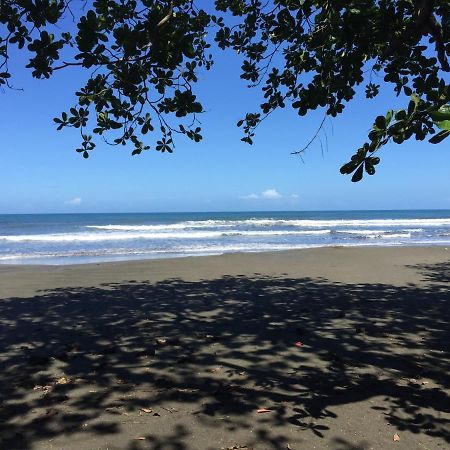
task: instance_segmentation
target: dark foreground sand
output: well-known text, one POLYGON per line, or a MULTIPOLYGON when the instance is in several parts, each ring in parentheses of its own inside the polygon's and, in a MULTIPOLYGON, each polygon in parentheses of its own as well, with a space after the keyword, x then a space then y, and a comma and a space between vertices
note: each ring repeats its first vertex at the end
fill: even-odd
POLYGON ((0 449, 123 449, 127 450, 312 449, 447 449, 450 445, 450 324, 450 249, 436 248, 332 248, 273 253, 61 267, 0 266, 0 449))

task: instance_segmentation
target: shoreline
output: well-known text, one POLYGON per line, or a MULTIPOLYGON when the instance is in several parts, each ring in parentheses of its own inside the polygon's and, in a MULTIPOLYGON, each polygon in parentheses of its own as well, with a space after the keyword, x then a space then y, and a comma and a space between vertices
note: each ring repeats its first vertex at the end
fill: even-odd
MULTIPOLYGON (((438 248, 450 249, 450 243, 420 244, 395 244, 387 245, 383 244, 349 244, 345 245, 341 244, 312 244, 308 246, 276 250, 235 251, 231 251, 220 253, 205 253, 155 257, 139 257, 128 259, 120 259, 122 258, 100 261, 94 261, 74 263, 21 263, 23 262, 14 263, 0 262, 0 271, 3 266, 10 267, 63 267, 94 266, 109 264, 123 264, 135 262, 141 262, 166 261, 190 258, 194 258, 217 257, 229 255, 247 255, 272 254, 322 249, 351 249, 355 248, 359 249, 374 248, 387 249, 410 248, 423 248, 427 249, 438 248)), ((49 256, 49 259, 56 258, 53 256, 49 256)), ((128 258, 125 254, 123 258, 128 258)), ((73 259, 78 258, 70 256, 73 259)))
POLYGON ((169 448, 188 450, 240 449, 245 450, 316 449, 320 450, 377 449, 409 450, 413 448, 442 449, 450 443, 450 349, 450 249, 435 247, 327 247, 266 253, 242 253, 213 256, 58 266, 0 266, 0 448, 23 450, 143 450, 169 448))
POLYGON ((114 281, 145 280, 153 283, 176 277, 192 281, 227 276, 245 275, 250 277, 261 272, 275 277, 280 275, 322 277, 336 281, 349 282, 353 280, 372 282, 382 279, 395 284, 409 282, 414 283, 418 276, 405 267, 419 263, 430 264, 446 262, 450 257, 450 247, 440 246, 367 246, 329 246, 269 252, 241 252, 202 256, 188 256, 176 258, 141 259, 95 263, 51 265, 0 264, 0 282, 2 286, 2 297, 9 294, 32 295, 35 291, 68 286, 93 286, 114 281), (22 278, 20 286, 15 280, 22 278), (363 266, 367 266, 367 271, 360 270, 363 266), (388 270, 394 264, 395 271, 388 270))

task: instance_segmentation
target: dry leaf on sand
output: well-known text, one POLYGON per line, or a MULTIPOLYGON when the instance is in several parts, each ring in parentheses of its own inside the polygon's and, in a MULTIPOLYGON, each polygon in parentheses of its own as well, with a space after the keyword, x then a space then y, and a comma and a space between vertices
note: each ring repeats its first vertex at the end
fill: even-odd
POLYGON ((272 412, 272 410, 266 408, 262 408, 260 409, 259 409, 255 412, 259 413, 257 414, 272 412))
POLYGON ((393 441, 396 442, 400 441, 400 436, 398 434, 394 434, 393 437, 393 441))

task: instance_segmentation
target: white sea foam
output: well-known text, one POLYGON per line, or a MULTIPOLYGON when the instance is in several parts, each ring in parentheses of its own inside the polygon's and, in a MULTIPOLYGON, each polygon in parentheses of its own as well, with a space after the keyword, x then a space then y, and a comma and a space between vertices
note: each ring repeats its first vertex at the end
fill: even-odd
MULTIPOLYGON (((328 243, 301 244, 249 243, 206 245, 180 245, 164 249, 160 248, 148 249, 113 248, 92 250, 19 253, 4 255, 0 255, 0 261, 11 264, 25 262, 29 264, 72 264, 78 261, 90 262, 153 258, 168 258, 186 256, 216 255, 239 252, 250 253, 265 252, 334 246, 347 247, 402 246, 402 242, 397 240, 379 241, 370 240, 370 243, 366 242, 328 243)), ((450 244, 450 241, 433 240, 415 241, 414 245, 450 244)), ((405 237, 401 235, 391 234, 390 237, 405 237)))
POLYGON ((155 232, 151 233, 145 232, 121 232, 99 233, 86 233, 82 232, 78 233, 44 234, 28 235, 12 235, 0 236, 0 240, 15 242, 28 242, 32 241, 41 242, 91 242, 112 241, 135 240, 141 239, 146 240, 194 239, 212 239, 226 236, 230 237, 232 236, 263 237, 289 235, 308 235, 329 234, 331 230, 278 231, 274 230, 260 231, 244 231, 232 230, 230 231, 204 231, 176 232, 155 232))
POLYGON ((330 220, 277 219, 258 219, 235 220, 218 220, 188 221, 176 223, 151 225, 87 225, 86 228, 113 231, 146 231, 205 228, 227 228, 239 226, 266 227, 278 226, 297 227, 315 228, 332 227, 345 227, 349 226, 360 227, 395 227, 422 226, 429 227, 450 226, 450 218, 420 219, 368 219, 364 220, 356 219, 330 220))
POLYGON ((378 235, 390 232, 387 230, 383 230, 377 229, 373 230, 357 229, 337 229, 339 230, 334 230, 335 233, 344 234, 348 234, 364 236, 378 235))
POLYGON ((376 229, 372 230, 336 230, 337 233, 344 234, 348 234, 355 235, 358 237, 374 239, 379 238, 383 239, 386 238, 399 238, 397 237, 406 238, 410 238, 412 232, 418 230, 396 230, 399 232, 394 232, 387 230, 383 230, 376 229))
POLYGON ((409 238, 411 237, 411 233, 392 233, 388 234, 386 234, 370 235, 366 236, 371 239, 377 239, 375 238, 386 239, 405 238, 409 238))
POLYGON ((0 240, 4 240, 14 242, 36 241, 41 242, 90 242, 115 241, 145 239, 196 239, 213 238, 222 236, 222 232, 216 231, 210 232, 195 232, 161 233, 129 233, 125 232, 119 233, 71 233, 49 234, 25 235, 18 235, 0 236, 0 240))

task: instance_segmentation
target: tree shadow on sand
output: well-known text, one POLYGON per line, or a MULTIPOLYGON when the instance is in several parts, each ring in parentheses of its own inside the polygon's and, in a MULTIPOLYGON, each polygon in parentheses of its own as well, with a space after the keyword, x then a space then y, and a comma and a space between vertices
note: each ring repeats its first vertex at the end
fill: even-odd
POLYGON ((53 442, 67 442, 67 448, 175 449, 188 450, 231 448, 279 449, 316 448, 351 449, 385 448, 363 438, 345 436, 342 414, 351 414, 351 406, 364 401, 373 401, 365 412, 391 427, 385 436, 392 441, 392 432, 414 433, 444 447, 450 443, 448 427, 450 359, 448 355, 450 299, 446 275, 439 276, 440 267, 421 267, 430 282, 425 287, 378 284, 342 284, 323 279, 228 276, 219 279, 194 282, 172 279, 154 284, 133 281, 90 288, 71 287, 41 293, 32 298, 13 298, 0 301, 0 424, 0 448, 45 448, 53 442), (83 439, 94 439, 84 448, 83 439), (262 407, 271 411, 257 413, 262 407))

